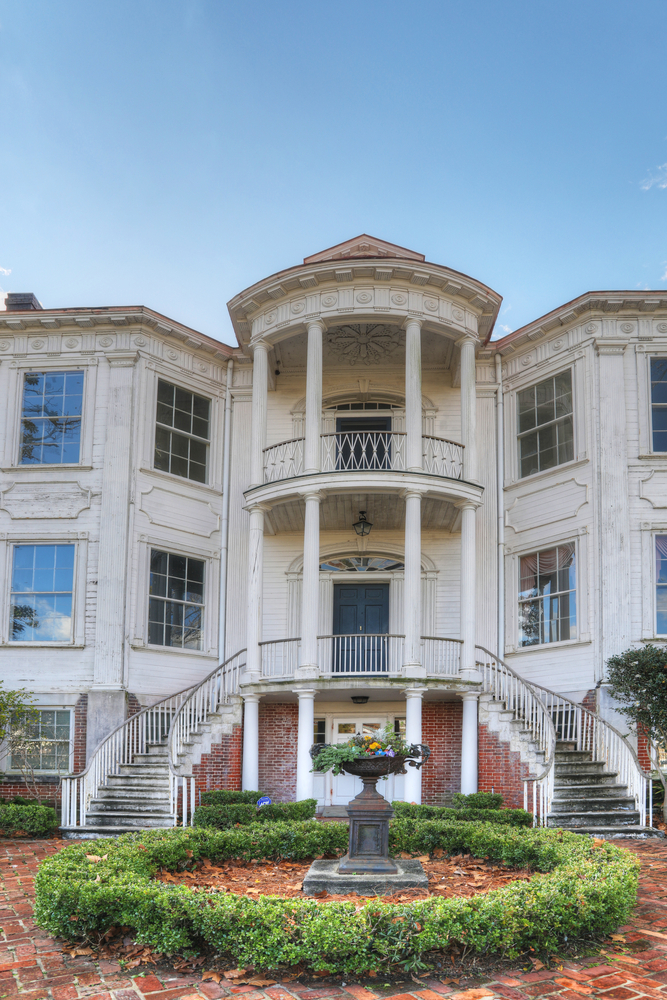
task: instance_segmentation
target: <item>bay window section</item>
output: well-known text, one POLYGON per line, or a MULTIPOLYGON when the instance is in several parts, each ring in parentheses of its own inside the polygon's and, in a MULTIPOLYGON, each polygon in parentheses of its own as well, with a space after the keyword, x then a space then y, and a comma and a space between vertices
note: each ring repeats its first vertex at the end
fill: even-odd
POLYGON ((652 433, 652 452, 667 452, 667 358, 651 358, 651 411, 652 433))
POLYGON ((572 380, 571 370, 568 370, 517 393, 520 478, 558 466, 574 459, 572 380))
POLYGON ((656 571, 656 592, 655 596, 656 608, 656 635, 667 635, 667 535, 657 535, 655 539, 656 571))
POLYGON ((519 645, 523 647, 567 640, 576 638, 576 582, 575 543, 571 542, 520 557, 519 608, 519 645))
POLYGON ((152 549, 150 570, 148 644, 202 650, 204 602, 204 561, 152 549))

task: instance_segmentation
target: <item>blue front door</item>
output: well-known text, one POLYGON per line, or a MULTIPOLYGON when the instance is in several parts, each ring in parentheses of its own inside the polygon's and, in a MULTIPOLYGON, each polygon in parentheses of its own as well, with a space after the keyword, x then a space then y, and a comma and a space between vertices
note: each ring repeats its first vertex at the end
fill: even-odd
POLYGON ((333 633, 341 639, 334 639, 333 670, 338 673, 385 673, 387 669, 387 638, 389 619, 389 583, 361 584, 334 584, 334 612, 333 633))

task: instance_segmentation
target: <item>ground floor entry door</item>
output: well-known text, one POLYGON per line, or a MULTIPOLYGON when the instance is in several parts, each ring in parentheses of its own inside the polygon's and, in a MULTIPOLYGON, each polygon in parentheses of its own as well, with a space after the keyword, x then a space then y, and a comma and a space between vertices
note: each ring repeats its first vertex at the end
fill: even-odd
POLYGON ((341 639, 334 639, 332 665, 334 673, 386 673, 388 653, 386 635, 389 631, 389 583, 379 583, 372 584, 364 582, 357 584, 334 584, 333 634, 341 639))
MULTIPOLYGON (((355 776, 343 774, 334 777, 331 771, 325 775, 325 804, 330 805, 347 805, 349 801, 362 791, 363 785, 361 779, 355 776)), ((344 743, 356 734, 366 736, 385 726, 388 720, 386 716, 369 716, 362 719, 342 718, 333 718, 333 743, 344 743)), ((381 778, 377 784, 377 790, 389 801, 403 799, 403 775, 389 775, 386 781, 381 778)))

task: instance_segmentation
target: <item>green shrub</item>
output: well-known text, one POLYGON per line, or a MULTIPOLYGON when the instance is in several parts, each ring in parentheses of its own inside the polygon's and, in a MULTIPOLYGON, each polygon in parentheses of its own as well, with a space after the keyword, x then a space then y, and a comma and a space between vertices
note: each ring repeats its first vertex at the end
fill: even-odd
POLYGON ((343 824, 271 823, 222 831, 205 828, 141 831, 94 844, 98 861, 88 861, 89 845, 74 844, 43 861, 36 877, 35 920, 54 937, 97 940, 112 926, 124 926, 140 943, 167 954, 212 952, 233 963, 267 970, 300 964, 309 970, 356 974, 400 964, 415 969, 430 952, 441 951, 456 942, 477 953, 501 953, 510 958, 528 950, 554 952, 562 941, 607 935, 627 919, 636 898, 638 862, 630 853, 609 843, 595 844, 592 838, 560 831, 501 828, 491 824, 396 821, 391 827, 390 848, 422 852, 437 847, 452 855, 465 852, 514 865, 530 865, 541 874, 471 898, 428 899, 406 904, 389 904, 373 899, 358 909, 350 902, 319 903, 307 898, 249 897, 223 893, 214 894, 152 880, 159 868, 184 870, 205 857, 216 863, 228 858, 302 858, 345 852, 348 828, 343 824))
POLYGON ((193 824, 199 827, 214 827, 218 829, 227 829, 238 824, 245 825, 281 821, 304 821, 312 819, 315 815, 317 799, 308 799, 297 802, 272 804, 263 806, 259 809, 254 805, 240 803, 227 805, 202 805, 195 810, 193 824))
POLYGON ((247 803, 255 805, 265 793, 258 791, 236 791, 220 789, 215 789, 201 793, 201 805, 226 805, 242 803, 247 803))
POLYGON ((38 805, 5 804, 0 806, 0 835, 11 836, 22 833, 35 837, 49 837, 59 825, 59 820, 54 808, 38 805))
POLYGON ((501 809, 503 806, 503 796, 499 793, 478 792, 469 794, 457 793, 452 795, 452 806, 456 809, 464 809, 468 808, 479 809, 501 809))
POLYGON ((411 804, 403 802, 392 802, 396 819, 410 819, 447 821, 484 822, 513 826, 528 827, 532 826, 533 818, 531 814, 521 809, 477 808, 453 808, 411 804))

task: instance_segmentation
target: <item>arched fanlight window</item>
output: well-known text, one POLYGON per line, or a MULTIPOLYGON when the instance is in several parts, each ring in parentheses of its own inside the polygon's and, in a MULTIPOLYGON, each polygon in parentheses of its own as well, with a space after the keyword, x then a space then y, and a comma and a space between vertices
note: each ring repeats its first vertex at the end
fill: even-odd
POLYGON ((320 570, 326 572, 338 571, 351 572, 372 572, 376 571, 387 572, 404 570, 404 563, 391 558, 376 556, 346 556, 332 558, 320 564, 320 570))

